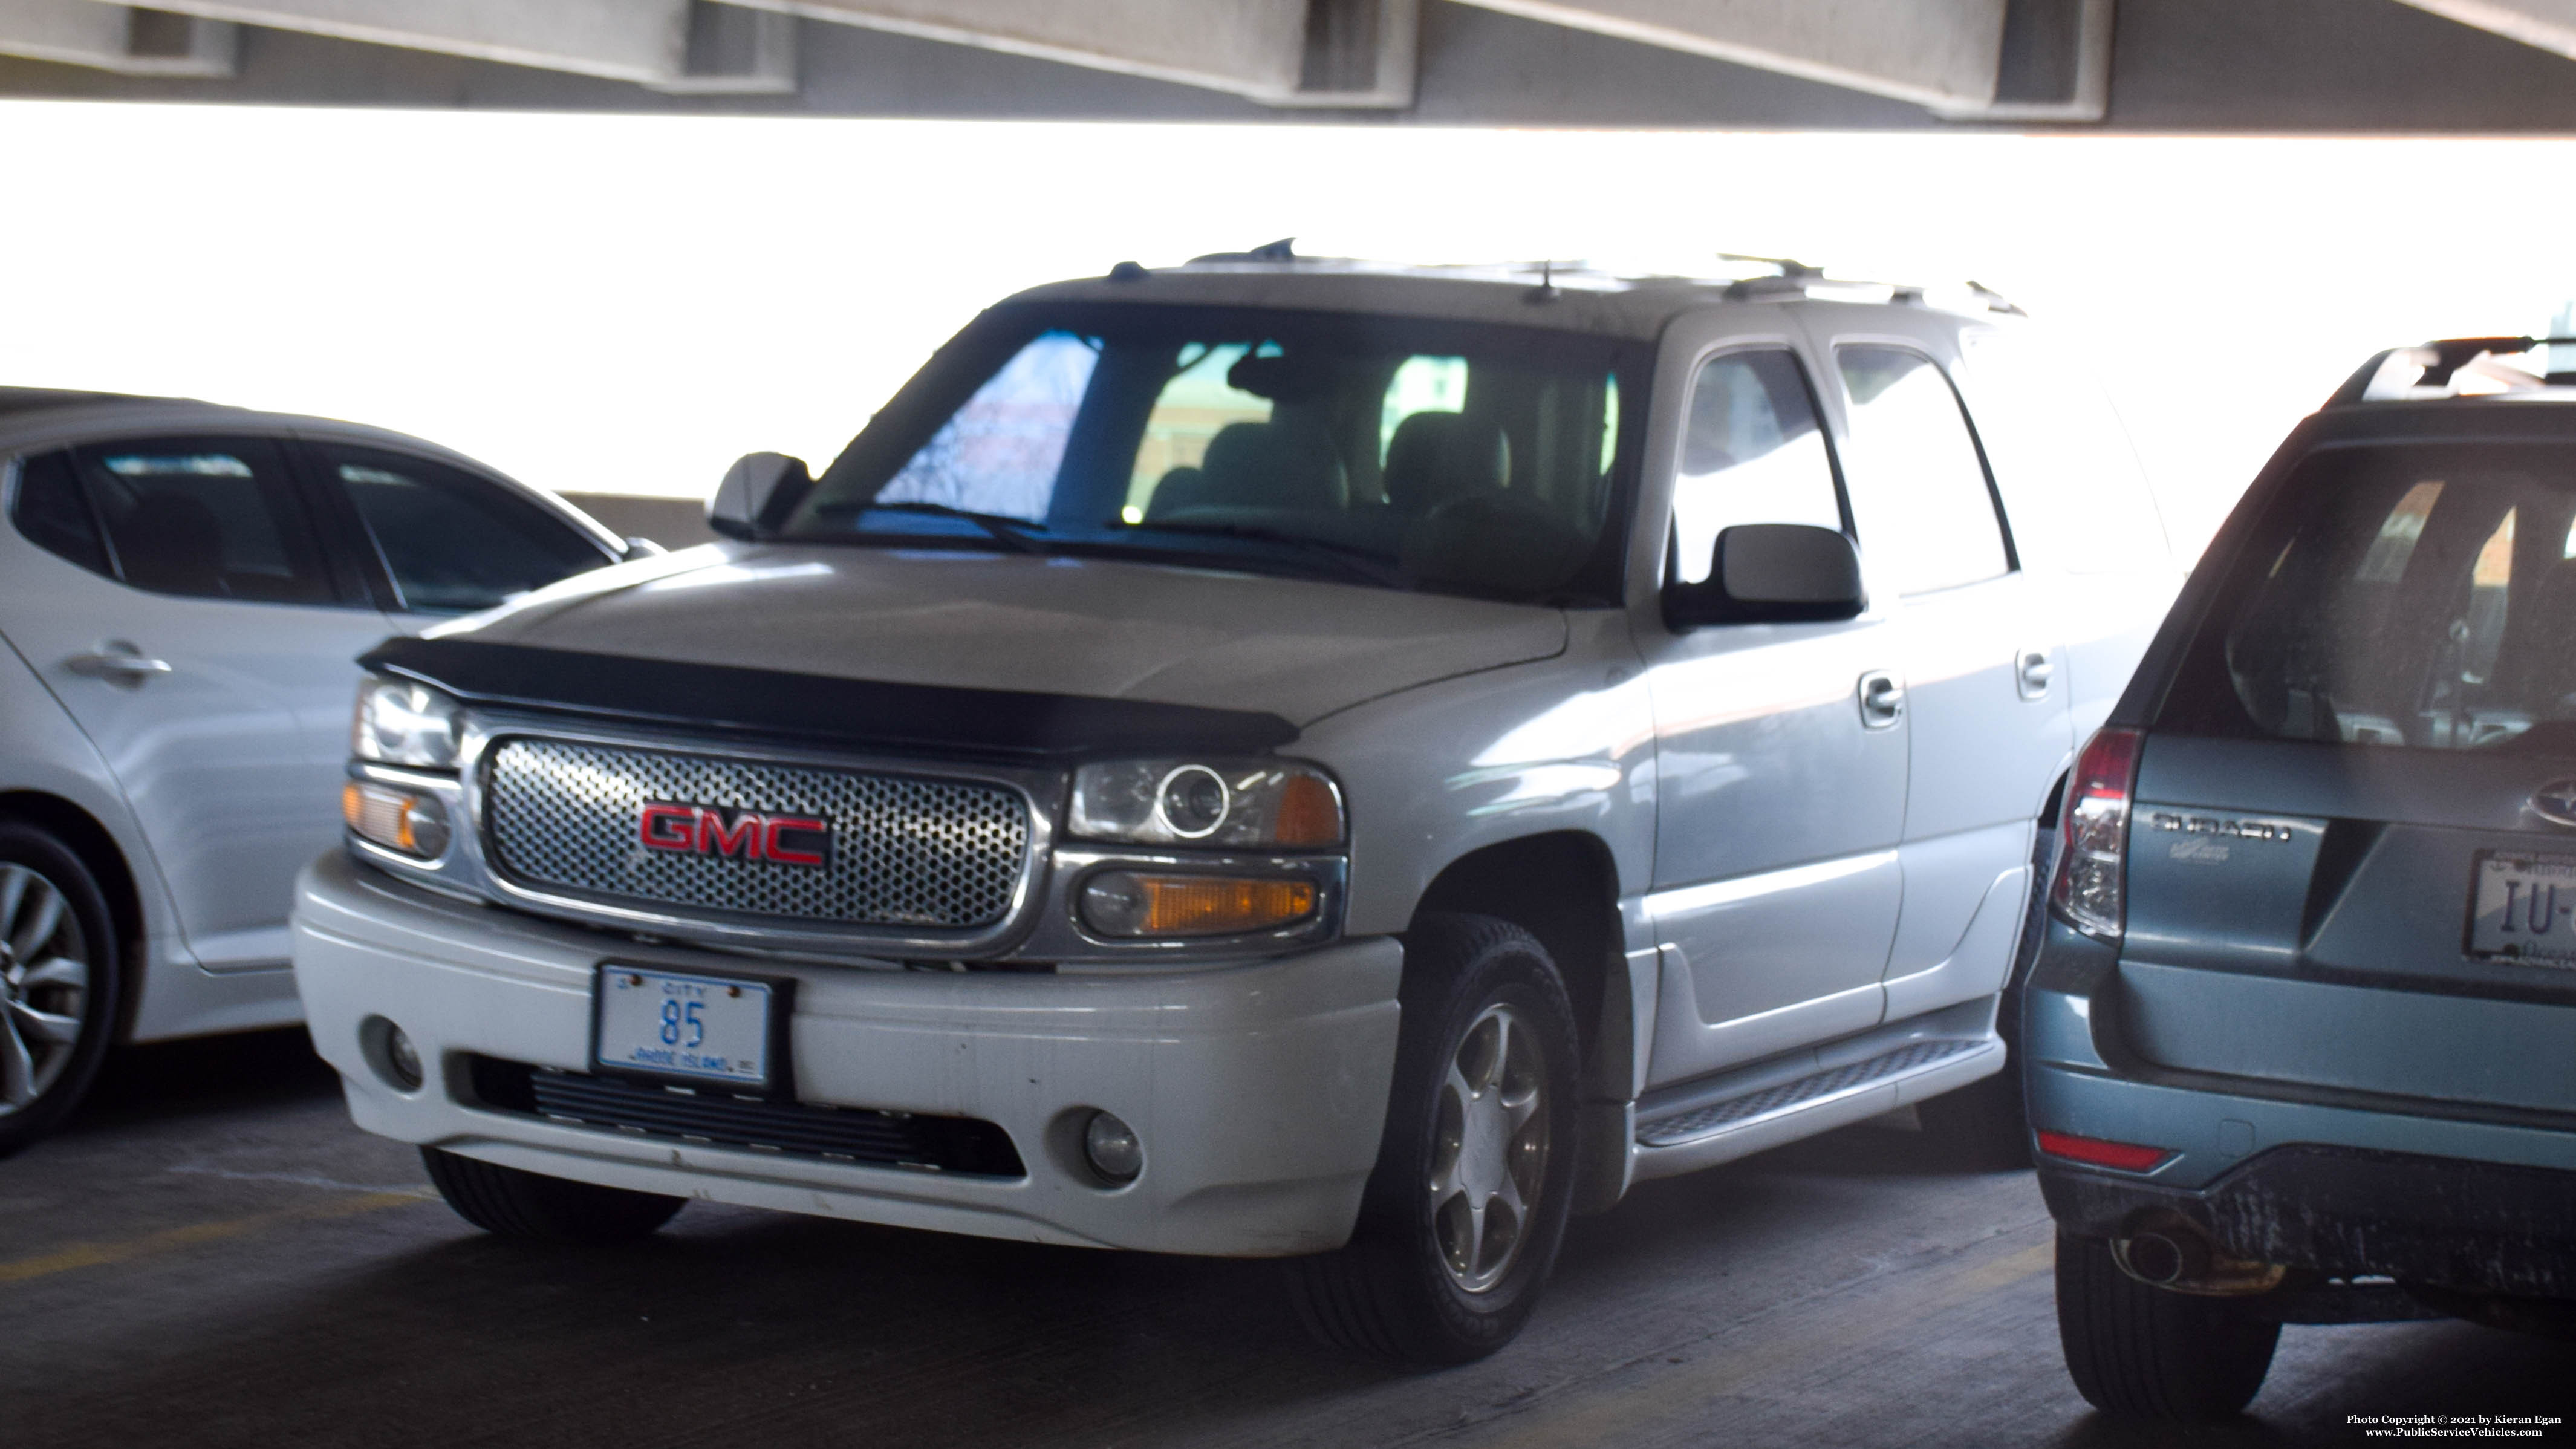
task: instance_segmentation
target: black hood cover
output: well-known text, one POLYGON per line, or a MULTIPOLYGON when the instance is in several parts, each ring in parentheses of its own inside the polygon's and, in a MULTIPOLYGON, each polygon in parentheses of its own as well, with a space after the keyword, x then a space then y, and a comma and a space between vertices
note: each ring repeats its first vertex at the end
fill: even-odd
POLYGON ((364 668, 427 683, 474 704, 910 753, 962 753, 1047 758, 1117 753, 1261 754, 1296 739, 1299 730, 1278 715, 1135 700, 854 680, 726 666, 576 652, 468 639, 393 638, 359 659, 364 668))

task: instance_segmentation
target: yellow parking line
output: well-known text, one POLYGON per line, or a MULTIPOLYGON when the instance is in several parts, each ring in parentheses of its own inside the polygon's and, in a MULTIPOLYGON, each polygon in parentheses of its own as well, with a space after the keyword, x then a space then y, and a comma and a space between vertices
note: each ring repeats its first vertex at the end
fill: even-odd
POLYGON ((1740 1390, 1778 1372, 1812 1365, 1827 1357, 1880 1342, 1925 1319, 2049 1271, 2054 1261, 2054 1239, 1997 1258, 1945 1270, 1912 1284, 1892 1283, 1865 1299, 1864 1311, 1834 1313, 1841 1320, 1814 1333, 1782 1332, 1741 1350, 1721 1352, 1709 1363, 1656 1376, 1631 1390, 1592 1393, 1552 1414, 1542 1400, 1493 1443, 1515 1449, 1617 1443, 1654 1424, 1740 1390))
POLYGON ((48 1254, 0 1262, 0 1285, 21 1282, 76 1269, 114 1264, 236 1237, 286 1223, 343 1217, 425 1201, 426 1193, 378 1192, 353 1196, 305 1208, 277 1211, 228 1220, 183 1226, 117 1242, 75 1244, 48 1254))

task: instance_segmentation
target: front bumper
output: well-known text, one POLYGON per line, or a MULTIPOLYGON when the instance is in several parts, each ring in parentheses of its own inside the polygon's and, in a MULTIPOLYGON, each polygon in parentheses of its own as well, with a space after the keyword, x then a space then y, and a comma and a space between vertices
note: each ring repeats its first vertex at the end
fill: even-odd
POLYGON ((2488 1293, 2576 1298, 2576 1128, 2532 1112, 2370 1098, 2348 1091, 2160 1068, 2128 1051, 2120 1026, 2116 960, 2111 950, 2053 922, 2025 994, 2023 1036, 2029 1117, 2033 1129, 2167 1148, 2175 1155, 2149 1173, 2116 1172, 2041 1158, 2040 1180, 2054 1216, 2066 1231, 2084 1236, 2121 1237, 2154 1215, 2173 1212, 2203 1230, 2230 1256, 2317 1271, 2329 1277, 2385 1276, 2410 1283, 2488 1293))
POLYGON ((1105 975, 898 972, 759 960, 632 940, 451 900, 393 881, 334 852, 299 879, 293 938, 298 985, 316 1048, 341 1073, 353 1119, 365 1130, 539 1173, 639 1190, 895 1225, 1046 1242, 1200 1254, 1270 1256, 1330 1250, 1346 1240, 1377 1152, 1395 1051, 1401 946, 1379 937, 1231 967, 1105 975), (602 961, 797 978, 791 1054, 798 1102, 987 1121, 1007 1133, 1026 1171, 1015 1179, 876 1165, 579 1126, 486 1105, 473 1086, 476 1058, 582 1073, 588 1065, 592 971, 602 961), (1147 1164, 1133 1184, 1102 1188, 1073 1157, 1084 1110, 1111 1110, 1138 1130, 1147 1164), (401 1026, 430 1066, 426 1085, 404 1093, 371 1063, 364 1025, 377 1016, 401 1026))

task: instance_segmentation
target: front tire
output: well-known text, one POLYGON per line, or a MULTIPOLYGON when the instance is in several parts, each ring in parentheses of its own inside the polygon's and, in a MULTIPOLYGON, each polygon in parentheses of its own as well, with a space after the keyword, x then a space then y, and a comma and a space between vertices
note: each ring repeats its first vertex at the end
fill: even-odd
POLYGON ((2254 1319, 2240 1302, 2225 1298, 2191 1295, 2137 1283, 2119 1269, 2107 1240, 2060 1235, 2056 1247, 2056 1299, 2061 1341, 2069 1373, 2082 1396, 2105 1414, 2121 1418, 2190 1422, 2224 1418, 2240 1412, 2258 1393, 2278 1344, 2279 1324, 2254 1319))
POLYGON ((1350 1243, 1333 1253, 1287 1262, 1292 1301, 1309 1330, 1332 1347, 1407 1363, 1445 1366, 1481 1359, 1511 1341, 1527 1320, 1552 1267, 1569 1214, 1574 1175, 1578 1041, 1563 981, 1544 947, 1525 931, 1499 919, 1427 913, 1407 935, 1399 1046, 1381 1148, 1350 1243))
POLYGON ((75 1109, 94 1081, 118 1027, 123 989, 119 944, 104 895, 84 860, 54 835, 23 822, 0 821, 0 1157, 6 1157, 56 1127, 75 1109))
POLYGON ((686 1199, 560 1179, 463 1156, 424 1146, 420 1151, 428 1176, 451 1208, 473 1225, 495 1235, 561 1245, 608 1245, 636 1240, 654 1233, 685 1205, 686 1199))

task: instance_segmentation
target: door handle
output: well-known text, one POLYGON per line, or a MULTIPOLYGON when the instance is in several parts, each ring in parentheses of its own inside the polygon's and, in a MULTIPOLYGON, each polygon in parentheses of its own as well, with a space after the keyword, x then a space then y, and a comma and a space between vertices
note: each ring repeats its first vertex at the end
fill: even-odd
POLYGON ((64 663, 76 673, 118 684, 136 686, 153 677, 173 673, 173 667, 166 661, 145 656, 130 641, 110 640, 100 644, 92 651, 71 656, 64 663))
POLYGON ((2026 650, 2019 655, 2017 663, 2017 680, 2021 696, 2025 699, 2038 699, 2046 695, 2054 673, 2054 666, 2045 650, 2026 650))
POLYGON ((1860 712, 1865 729, 1883 729, 1891 727, 1902 717, 1906 690, 1892 674, 1882 671, 1872 671, 1860 677, 1858 692, 1860 712))

